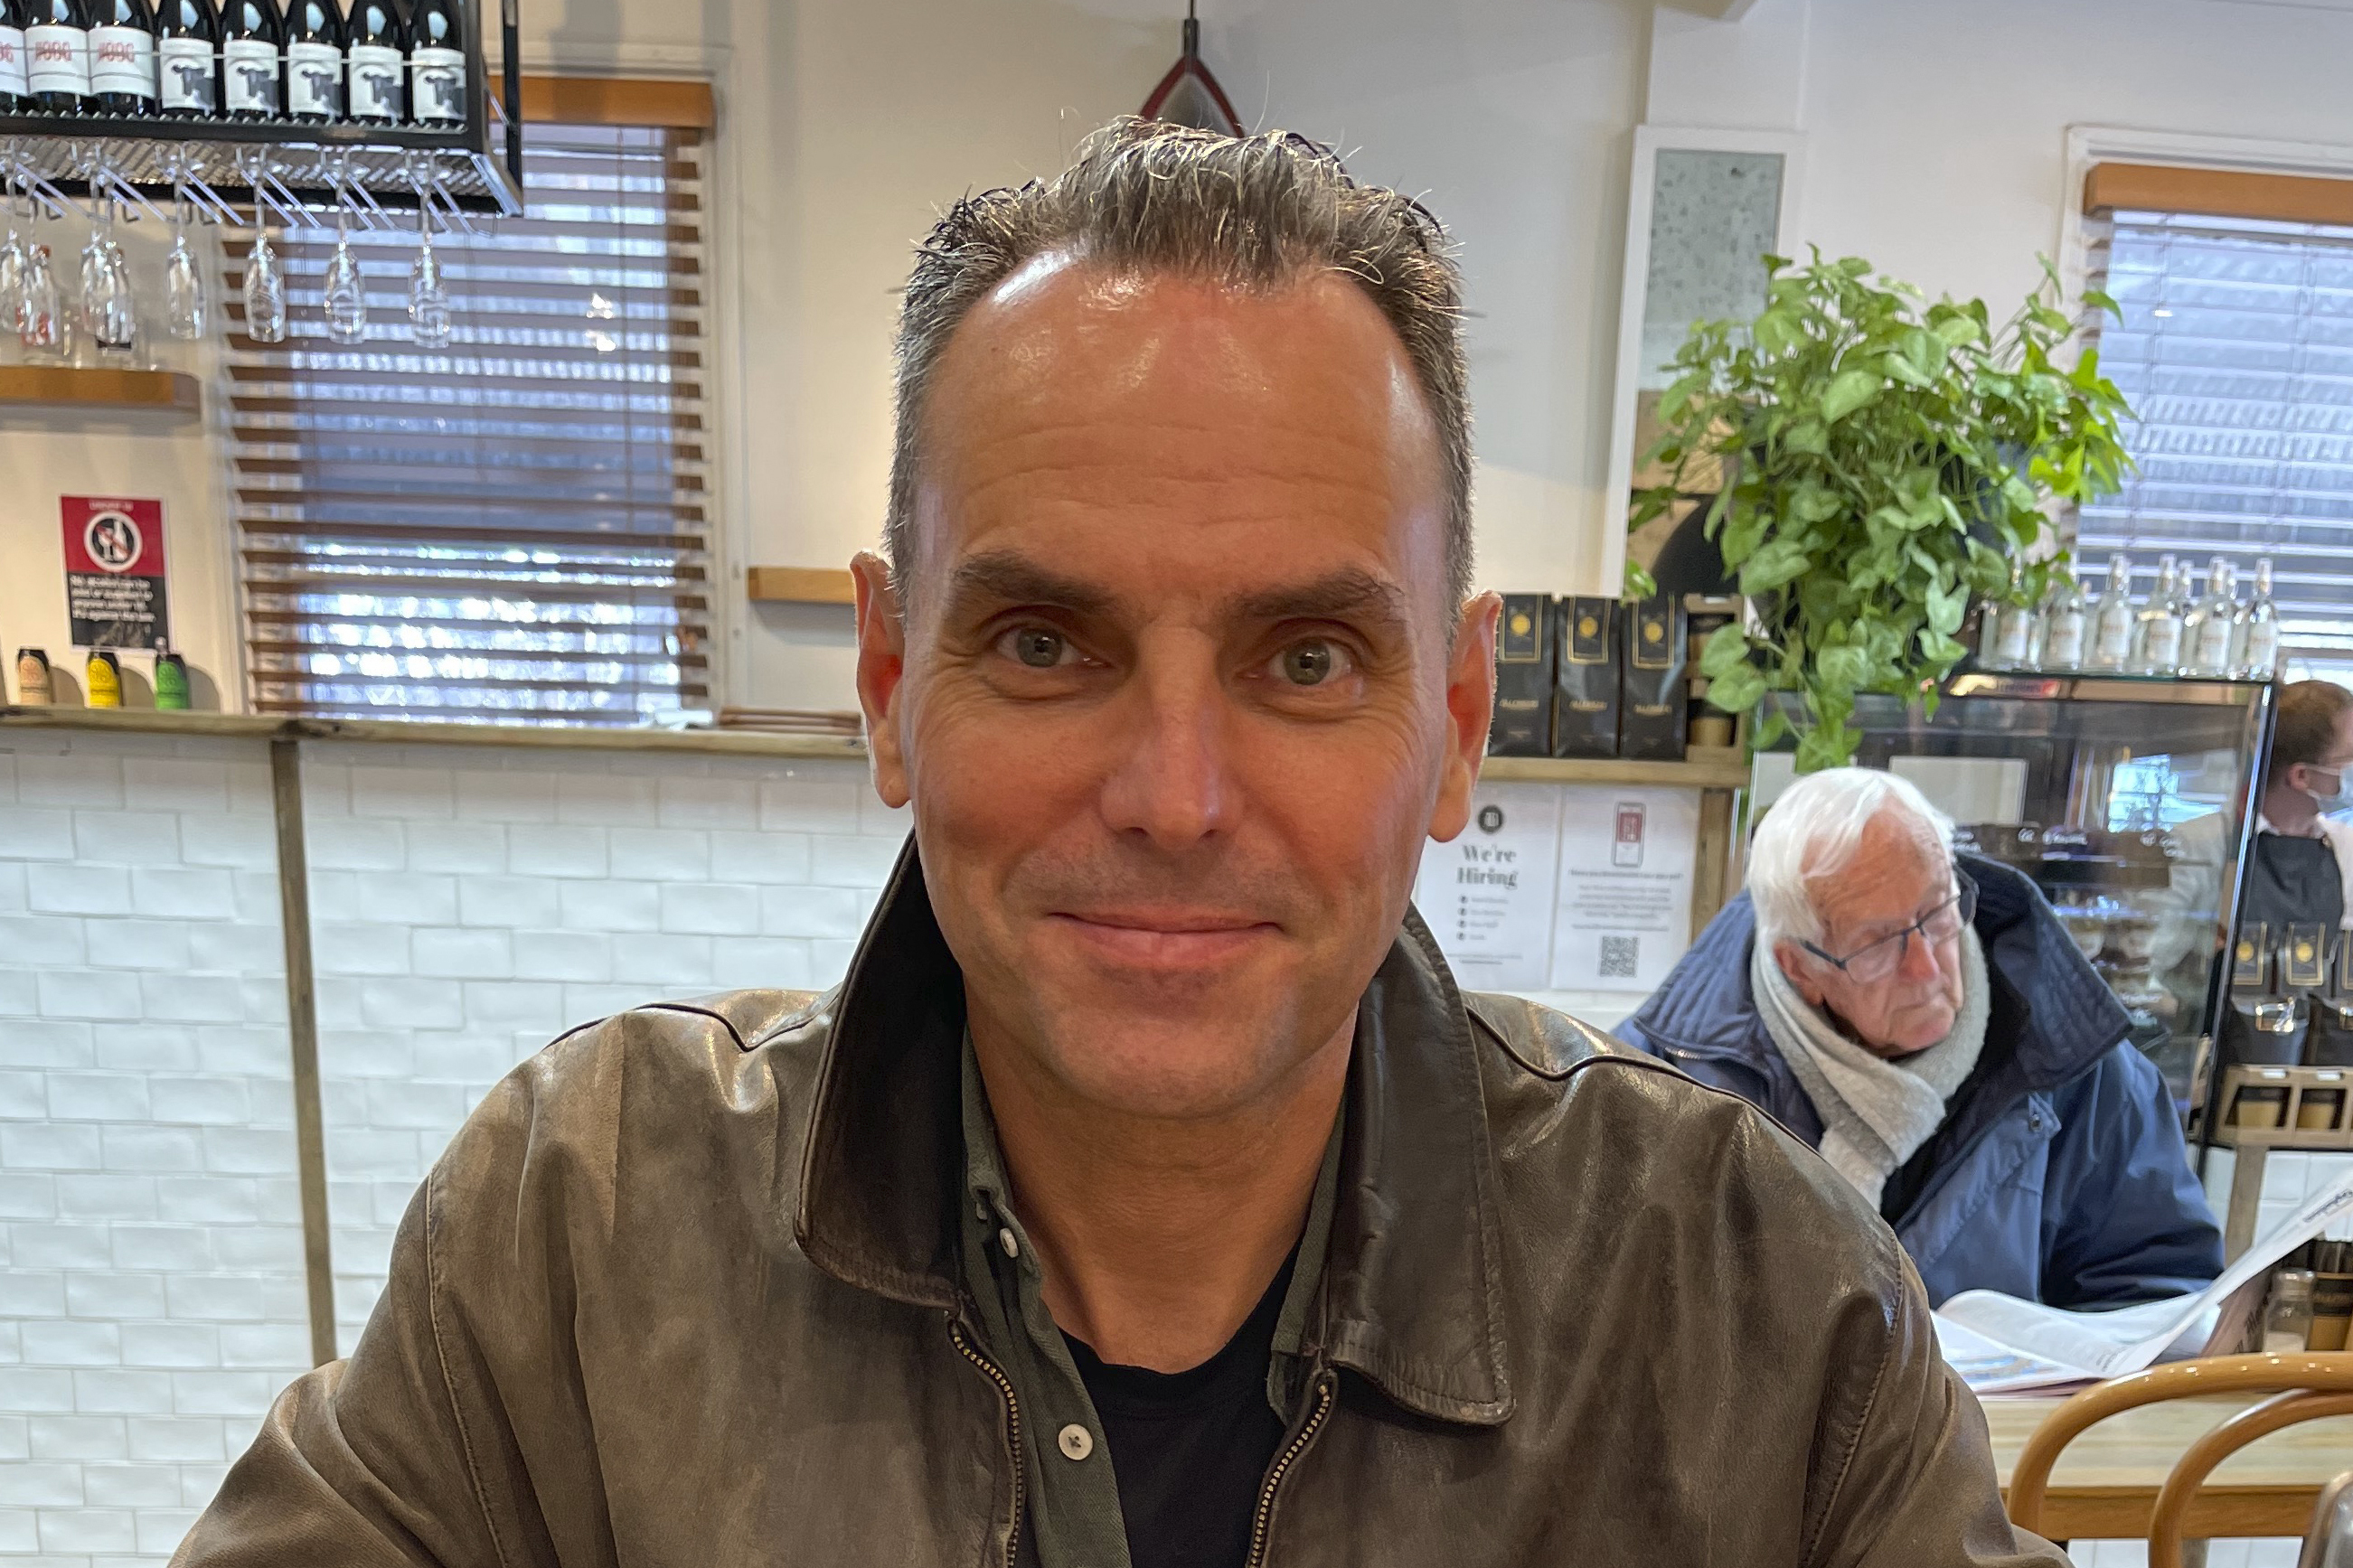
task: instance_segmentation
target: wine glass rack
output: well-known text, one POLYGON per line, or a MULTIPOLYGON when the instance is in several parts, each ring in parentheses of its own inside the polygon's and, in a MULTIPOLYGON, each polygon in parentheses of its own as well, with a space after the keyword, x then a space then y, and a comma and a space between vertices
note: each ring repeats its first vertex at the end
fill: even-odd
POLYGON ((96 205, 109 195, 129 205, 172 199, 183 190, 215 220, 241 225, 240 212, 294 226, 329 221, 338 208, 377 213, 433 202, 459 223, 464 215, 512 216, 523 210, 521 89, 516 0, 501 0, 503 68, 496 99, 490 91, 482 39, 482 0, 465 0, 466 119, 449 127, 74 113, 0 114, 0 186, 32 192, 54 208, 70 201, 96 205))

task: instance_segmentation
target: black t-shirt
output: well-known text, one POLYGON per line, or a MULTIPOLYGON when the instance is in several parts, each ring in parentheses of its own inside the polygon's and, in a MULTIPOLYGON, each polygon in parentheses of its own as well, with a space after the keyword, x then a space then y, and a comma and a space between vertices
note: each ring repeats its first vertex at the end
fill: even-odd
POLYGON ((1267 1380, 1275 1331, 1296 1254, 1284 1264, 1250 1316, 1225 1347, 1205 1363, 1176 1374, 1103 1362, 1085 1343, 1065 1333, 1065 1340, 1100 1420, 1112 1459, 1133 1568, 1242 1568, 1248 1555, 1258 1494, 1285 1431, 1267 1399, 1267 1380))

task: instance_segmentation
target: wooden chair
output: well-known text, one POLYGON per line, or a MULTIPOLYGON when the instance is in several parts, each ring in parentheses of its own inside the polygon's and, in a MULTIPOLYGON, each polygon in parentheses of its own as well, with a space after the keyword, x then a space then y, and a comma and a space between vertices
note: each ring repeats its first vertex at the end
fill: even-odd
POLYGON ((2030 1436, 2013 1469, 2008 1497, 2008 1515, 2020 1528, 2038 1531, 2052 1471, 2061 1451, 2085 1429, 2119 1412, 2163 1400, 2233 1393, 2263 1392, 2276 1395, 2231 1416, 2190 1446, 2173 1468, 2152 1509, 2148 1568, 2182 1568, 2182 1530, 2190 1501, 2207 1476, 2230 1454, 2262 1436, 2302 1421, 2353 1414, 2353 1352, 2306 1352, 2220 1356, 2168 1363, 2086 1388, 2051 1413, 2030 1436))

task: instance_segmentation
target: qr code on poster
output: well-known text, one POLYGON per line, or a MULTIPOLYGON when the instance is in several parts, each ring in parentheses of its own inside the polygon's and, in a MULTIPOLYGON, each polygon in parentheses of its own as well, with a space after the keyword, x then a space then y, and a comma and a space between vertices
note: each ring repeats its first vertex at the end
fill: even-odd
POLYGON ((1600 944, 1599 975, 1605 979, 1634 979, 1638 973, 1640 937, 1629 935, 1604 935, 1599 938, 1600 944))

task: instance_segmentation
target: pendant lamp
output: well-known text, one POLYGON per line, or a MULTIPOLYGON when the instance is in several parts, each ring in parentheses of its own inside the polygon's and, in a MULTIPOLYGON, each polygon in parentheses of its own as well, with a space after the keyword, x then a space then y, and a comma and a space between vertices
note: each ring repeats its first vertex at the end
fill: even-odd
POLYGON ((1188 13, 1182 28, 1183 53, 1145 100, 1140 112, 1143 117, 1238 137, 1244 133, 1230 101, 1199 55, 1199 26, 1194 8, 1195 0, 1188 0, 1188 13))

